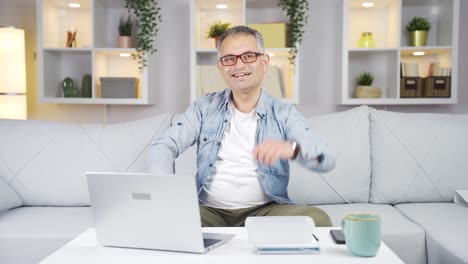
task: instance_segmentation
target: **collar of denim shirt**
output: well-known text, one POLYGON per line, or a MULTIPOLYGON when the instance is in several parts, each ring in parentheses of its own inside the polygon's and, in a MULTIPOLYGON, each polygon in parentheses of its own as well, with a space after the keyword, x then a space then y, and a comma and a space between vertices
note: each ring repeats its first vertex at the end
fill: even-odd
MULTIPOLYGON (((266 93, 262 88, 259 100, 258 101, 256 107, 257 117, 261 119, 265 119, 267 113, 266 109, 268 97, 266 93)), ((230 89, 226 89, 225 91, 223 104, 225 107, 225 111, 229 111, 229 105, 230 101, 232 104, 232 90, 230 89)))

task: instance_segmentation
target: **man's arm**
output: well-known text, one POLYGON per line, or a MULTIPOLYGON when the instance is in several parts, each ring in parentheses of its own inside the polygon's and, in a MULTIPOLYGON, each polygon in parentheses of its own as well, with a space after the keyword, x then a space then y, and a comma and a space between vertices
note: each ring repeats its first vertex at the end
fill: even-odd
POLYGON ((318 135, 317 136, 307 124, 304 117, 293 107, 292 107, 287 119, 286 124, 287 141, 273 140, 265 140, 257 145, 254 151, 254 158, 261 163, 272 165, 280 159, 286 160, 297 159, 300 163, 309 168, 318 171, 325 172, 334 168, 335 164, 335 156, 326 143, 318 135))
POLYGON ((297 111, 293 106, 286 122, 287 137, 289 142, 295 142, 299 148, 297 159, 303 165, 313 170, 321 172, 326 172, 332 170, 335 166, 335 155, 329 146, 327 142, 322 139, 319 135, 317 135, 307 123, 303 115, 297 111))
POLYGON ((185 112, 178 115, 173 118, 171 126, 166 129, 162 134, 162 135, 154 139, 150 146, 149 151, 148 159, 147 161, 150 172, 157 173, 174 173, 174 162, 177 157, 196 142, 198 138, 201 125, 201 110, 199 106, 199 102, 198 100, 191 104, 191 105, 185 112))

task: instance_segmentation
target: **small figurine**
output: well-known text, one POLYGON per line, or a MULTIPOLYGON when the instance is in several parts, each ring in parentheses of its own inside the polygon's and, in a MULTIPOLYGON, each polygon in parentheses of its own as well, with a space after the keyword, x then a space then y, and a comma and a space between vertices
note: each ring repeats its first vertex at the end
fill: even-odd
POLYGON ((62 84, 64 97, 79 97, 79 93, 78 89, 74 87, 74 85, 73 81, 70 77, 66 77, 63 81, 62 84))

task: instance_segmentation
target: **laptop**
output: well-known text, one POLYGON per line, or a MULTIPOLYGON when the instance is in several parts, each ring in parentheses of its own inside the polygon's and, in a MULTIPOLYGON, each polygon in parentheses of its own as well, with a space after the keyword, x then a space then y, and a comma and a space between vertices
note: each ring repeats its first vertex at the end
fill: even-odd
POLYGON ((201 223, 195 177, 188 174, 158 174, 86 172, 98 243, 105 246, 150 249, 201 253, 205 253, 229 241, 235 235, 229 234, 202 233, 201 223))

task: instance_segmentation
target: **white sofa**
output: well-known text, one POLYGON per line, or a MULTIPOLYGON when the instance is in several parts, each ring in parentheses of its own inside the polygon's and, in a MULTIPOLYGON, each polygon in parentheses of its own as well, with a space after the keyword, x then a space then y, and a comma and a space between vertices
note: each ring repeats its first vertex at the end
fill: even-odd
MULTIPOLYGON (((383 216, 383 240, 405 263, 468 263, 468 253, 465 249, 468 242, 468 208, 453 202, 454 191, 468 188, 468 115, 420 114, 405 114, 380 111, 363 106, 348 111, 310 118, 311 126, 329 141, 337 154, 337 164, 334 170, 326 174, 318 174, 307 170, 295 163, 291 163, 290 197, 297 202, 316 205, 328 212, 337 227, 344 215, 353 212, 376 212, 383 216)), ((0 264, 36 263, 93 224, 84 171, 145 171, 146 151, 151 141, 162 129, 170 124, 171 115, 161 115, 150 118, 126 123, 104 125, 96 124, 58 123, 39 121, 18 121, 0 120, 0 222, 0 264)), ((175 165, 178 172, 195 173, 195 149, 191 148, 178 158, 175 165)))

